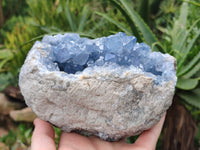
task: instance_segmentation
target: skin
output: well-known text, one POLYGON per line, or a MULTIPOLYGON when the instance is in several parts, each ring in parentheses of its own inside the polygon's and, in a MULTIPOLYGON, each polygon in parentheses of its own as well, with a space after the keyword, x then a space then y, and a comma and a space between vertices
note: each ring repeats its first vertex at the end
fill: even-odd
MULTIPOLYGON (((124 140, 117 142, 110 142, 104 141, 98 138, 93 136, 89 137, 87 137, 74 133, 62 133, 60 139, 58 150, 155 150, 156 144, 162 129, 163 124, 165 119, 165 114, 160 121, 155 126, 150 129, 143 132, 138 138, 134 144, 127 144, 124 140)), ((31 146, 31 150, 56 150, 56 146, 54 141, 55 137, 55 133, 53 128, 49 123, 37 118, 34 121, 35 128, 33 133, 31 146)))

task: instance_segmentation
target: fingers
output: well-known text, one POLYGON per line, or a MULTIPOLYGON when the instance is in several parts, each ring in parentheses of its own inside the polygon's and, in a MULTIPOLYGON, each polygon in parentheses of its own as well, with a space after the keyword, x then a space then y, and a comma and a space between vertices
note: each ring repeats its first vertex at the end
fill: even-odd
MULTIPOLYGON (((55 141, 54 143, 55 134, 53 129, 51 125, 48 123, 44 121, 39 119, 35 119, 34 122, 35 125, 35 129, 33 133, 31 146, 31 150, 56 150, 55 141)), ((75 133, 62 133, 60 139, 59 148, 57 149, 67 149, 65 148, 72 149, 93 150, 94 146, 98 146, 100 142, 98 139, 98 141, 93 139, 82 136, 75 133)), ((117 148, 121 147, 126 148, 124 147, 130 148, 133 146, 136 147, 144 148, 150 150, 151 150, 155 149, 157 141, 159 137, 165 119, 165 115, 164 115, 158 124, 157 124, 152 128, 142 133, 133 145, 127 145, 122 142, 116 144, 117 148)), ((106 146, 110 148, 110 144, 106 146)), ((105 142, 104 144, 100 144, 105 146, 105 142)))
POLYGON ((67 148, 71 150, 71 149, 78 150, 93 150, 93 146, 89 138, 83 136, 76 133, 66 133, 62 132, 60 139, 60 141, 59 145, 58 150, 62 150, 67 148))
POLYGON ((152 128, 148 130, 143 132, 136 141, 134 145, 141 146, 139 147, 144 147, 144 148, 152 150, 155 149, 157 141, 161 132, 163 124, 165 119, 165 114, 161 119, 158 124, 157 124, 152 128))
POLYGON ((55 142, 54 141, 55 135, 53 127, 48 123, 40 119, 36 118, 34 121, 35 128, 33 133, 31 145, 31 150, 56 150, 55 142))

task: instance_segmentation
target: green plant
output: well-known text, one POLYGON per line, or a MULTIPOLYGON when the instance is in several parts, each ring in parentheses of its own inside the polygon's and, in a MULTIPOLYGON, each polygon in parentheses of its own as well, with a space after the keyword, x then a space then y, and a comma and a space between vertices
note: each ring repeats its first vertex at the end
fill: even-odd
POLYGON ((4 71, 3 68, 5 64, 13 58, 13 56, 12 52, 11 52, 6 49, 2 47, 0 50, 0 72, 4 71))
POLYGON ((27 0, 30 10, 30 15, 34 18, 33 25, 37 27, 43 31, 44 33, 63 32, 63 31, 67 32, 75 32, 82 33, 87 27, 87 29, 91 28, 91 22, 90 18, 92 13, 88 5, 88 1, 84 0, 77 1, 77 0, 74 1, 70 0, 60 0, 54 1, 56 2, 46 0, 42 1, 38 0, 27 0))
POLYGON ((8 134, 9 135, 6 135, 0 138, 0 141, 6 144, 9 148, 11 150, 13 145, 15 144, 17 139, 17 136, 11 129, 8 134))
POLYGON ((14 27, 18 22, 18 18, 27 15, 27 5, 25 1, 23 0, 0 0, 0 38, 0 43, 3 43, 6 36, 6 32, 11 32, 14 27))
POLYGON ((22 143, 27 146, 29 146, 31 144, 32 130, 32 124, 26 124, 28 123, 24 124, 26 123, 20 123, 18 127, 17 133, 18 137, 18 138, 21 142, 22 143))
POLYGON ((186 102, 200 109, 200 95, 198 86, 200 78, 197 74, 197 73, 200 69, 200 53, 199 49, 200 47, 195 44, 199 42, 200 36, 200 29, 196 26, 199 21, 200 23, 200 18, 195 21, 192 25, 189 24, 190 28, 189 29, 187 28, 188 10, 188 5, 187 3, 183 3, 181 7, 180 14, 179 18, 174 20, 174 23, 171 28, 166 31, 165 29, 161 28, 160 28, 166 36, 170 39, 169 41, 165 41, 166 45, 164 46, 166 50, 167 53, 169 53, 175 57, 176 57, 177 61, 177 73, 178 81, 176 86, 178 90, 177 90, 176 94, 182 98, 186 102))
POLYGON ((16 25, 11 33, 7 33, 6 36, 7 37, 4 43, 5 49, 1 50, 0 51, 1 56, 0 57, 1 62, 0 63, 0 72, 5 72, 3 73, 9 72, 12 74, 15 79, 16 84, 18 81, 18 76, 19 70, 23 63, 28 52, 32 45, 30 44, 23 46, 23 43, 30 40, 32 36, 34 36, 36 33, 23 22, 26 20, 22 19, 20 24, 18 24, 16 25))
POLYGON ((0 142, 1 142, 8 146, 9 148, 9 150, 15 150, 19 148, 25 147, 28 148, 30 146, 31 142, 32 131, 33 127, 32 123, 20 123, 16 129, 11 129, 8 134, 0 138, 0 142))
POLYGON ((62 130, 58 128, 53 126, 55 133, 55 141, 56 147, 58 147, 60 139, 61 131, 62 130))

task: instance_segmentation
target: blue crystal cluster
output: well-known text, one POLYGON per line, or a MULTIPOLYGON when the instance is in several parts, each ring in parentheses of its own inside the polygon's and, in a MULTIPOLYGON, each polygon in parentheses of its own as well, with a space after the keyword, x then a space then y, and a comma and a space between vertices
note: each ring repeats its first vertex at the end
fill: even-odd
POLYGON ((120 32, 116 34, 106 37, 98 38, 93 40, 86 38, 80 38, 79 34, 67 33, 63 35, 59 34, 54 36, 45 36, 41 42, 51 45, 50 49, 50 54, 53 62, 57 63, 60 70, 65 72, 69 74, 74 74, 83 70, 88 67, 101 66, 117 65, 123 67, 133 66, 145 72, 150 73, 156 76, 164 76, 170 78, 171 74, 175 75, 174 62, 172 61, 166 61, 166 55, 158 52, 152 52, 149 46, 143 43, 137 43, 135 36, 128 36, 124 33, 120 32))

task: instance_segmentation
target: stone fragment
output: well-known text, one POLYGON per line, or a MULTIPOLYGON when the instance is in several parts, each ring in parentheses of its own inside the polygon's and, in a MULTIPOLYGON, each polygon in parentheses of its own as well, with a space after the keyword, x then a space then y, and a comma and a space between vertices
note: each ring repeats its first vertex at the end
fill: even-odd
POLYGON ((177 78, 176 77, 175 60, 172 56, 158 52, 151 52, 150 47, 143 43, 137 43, 135 36, 128 36, 124 33, 120 33, 113 35, 92 40, 85 38, 80 38, 78 34, 67 33, 63 35, 45 36, 41 42, 37 41, 30 51, 20 72, 19 85, 26 102, 32 109, 35 114, 42 119, 48 121, 67 132, 76 131, 83 134, 91 135, 95 135, 105 140, 116 141, 127 136, 136 135, 156 124, 171 104, 174 93, 177 78))
POLYGON ((28 107, 26 108, 25 108, 21 110, 16 110, 10 111, 9 116, 10 114, 10 116, 13 120, 18 122, 22 121, 27 122, 33 122, 33 121, 36 117, 35 113, 33 113, 31 109, 28 107))
POLYGON ((7 97, 6 97, 4 93, 0 93, 0 114, 8 115, 11 110, 21 109, 24 105, 23 103, 20 103, 12 101, 7 97))

